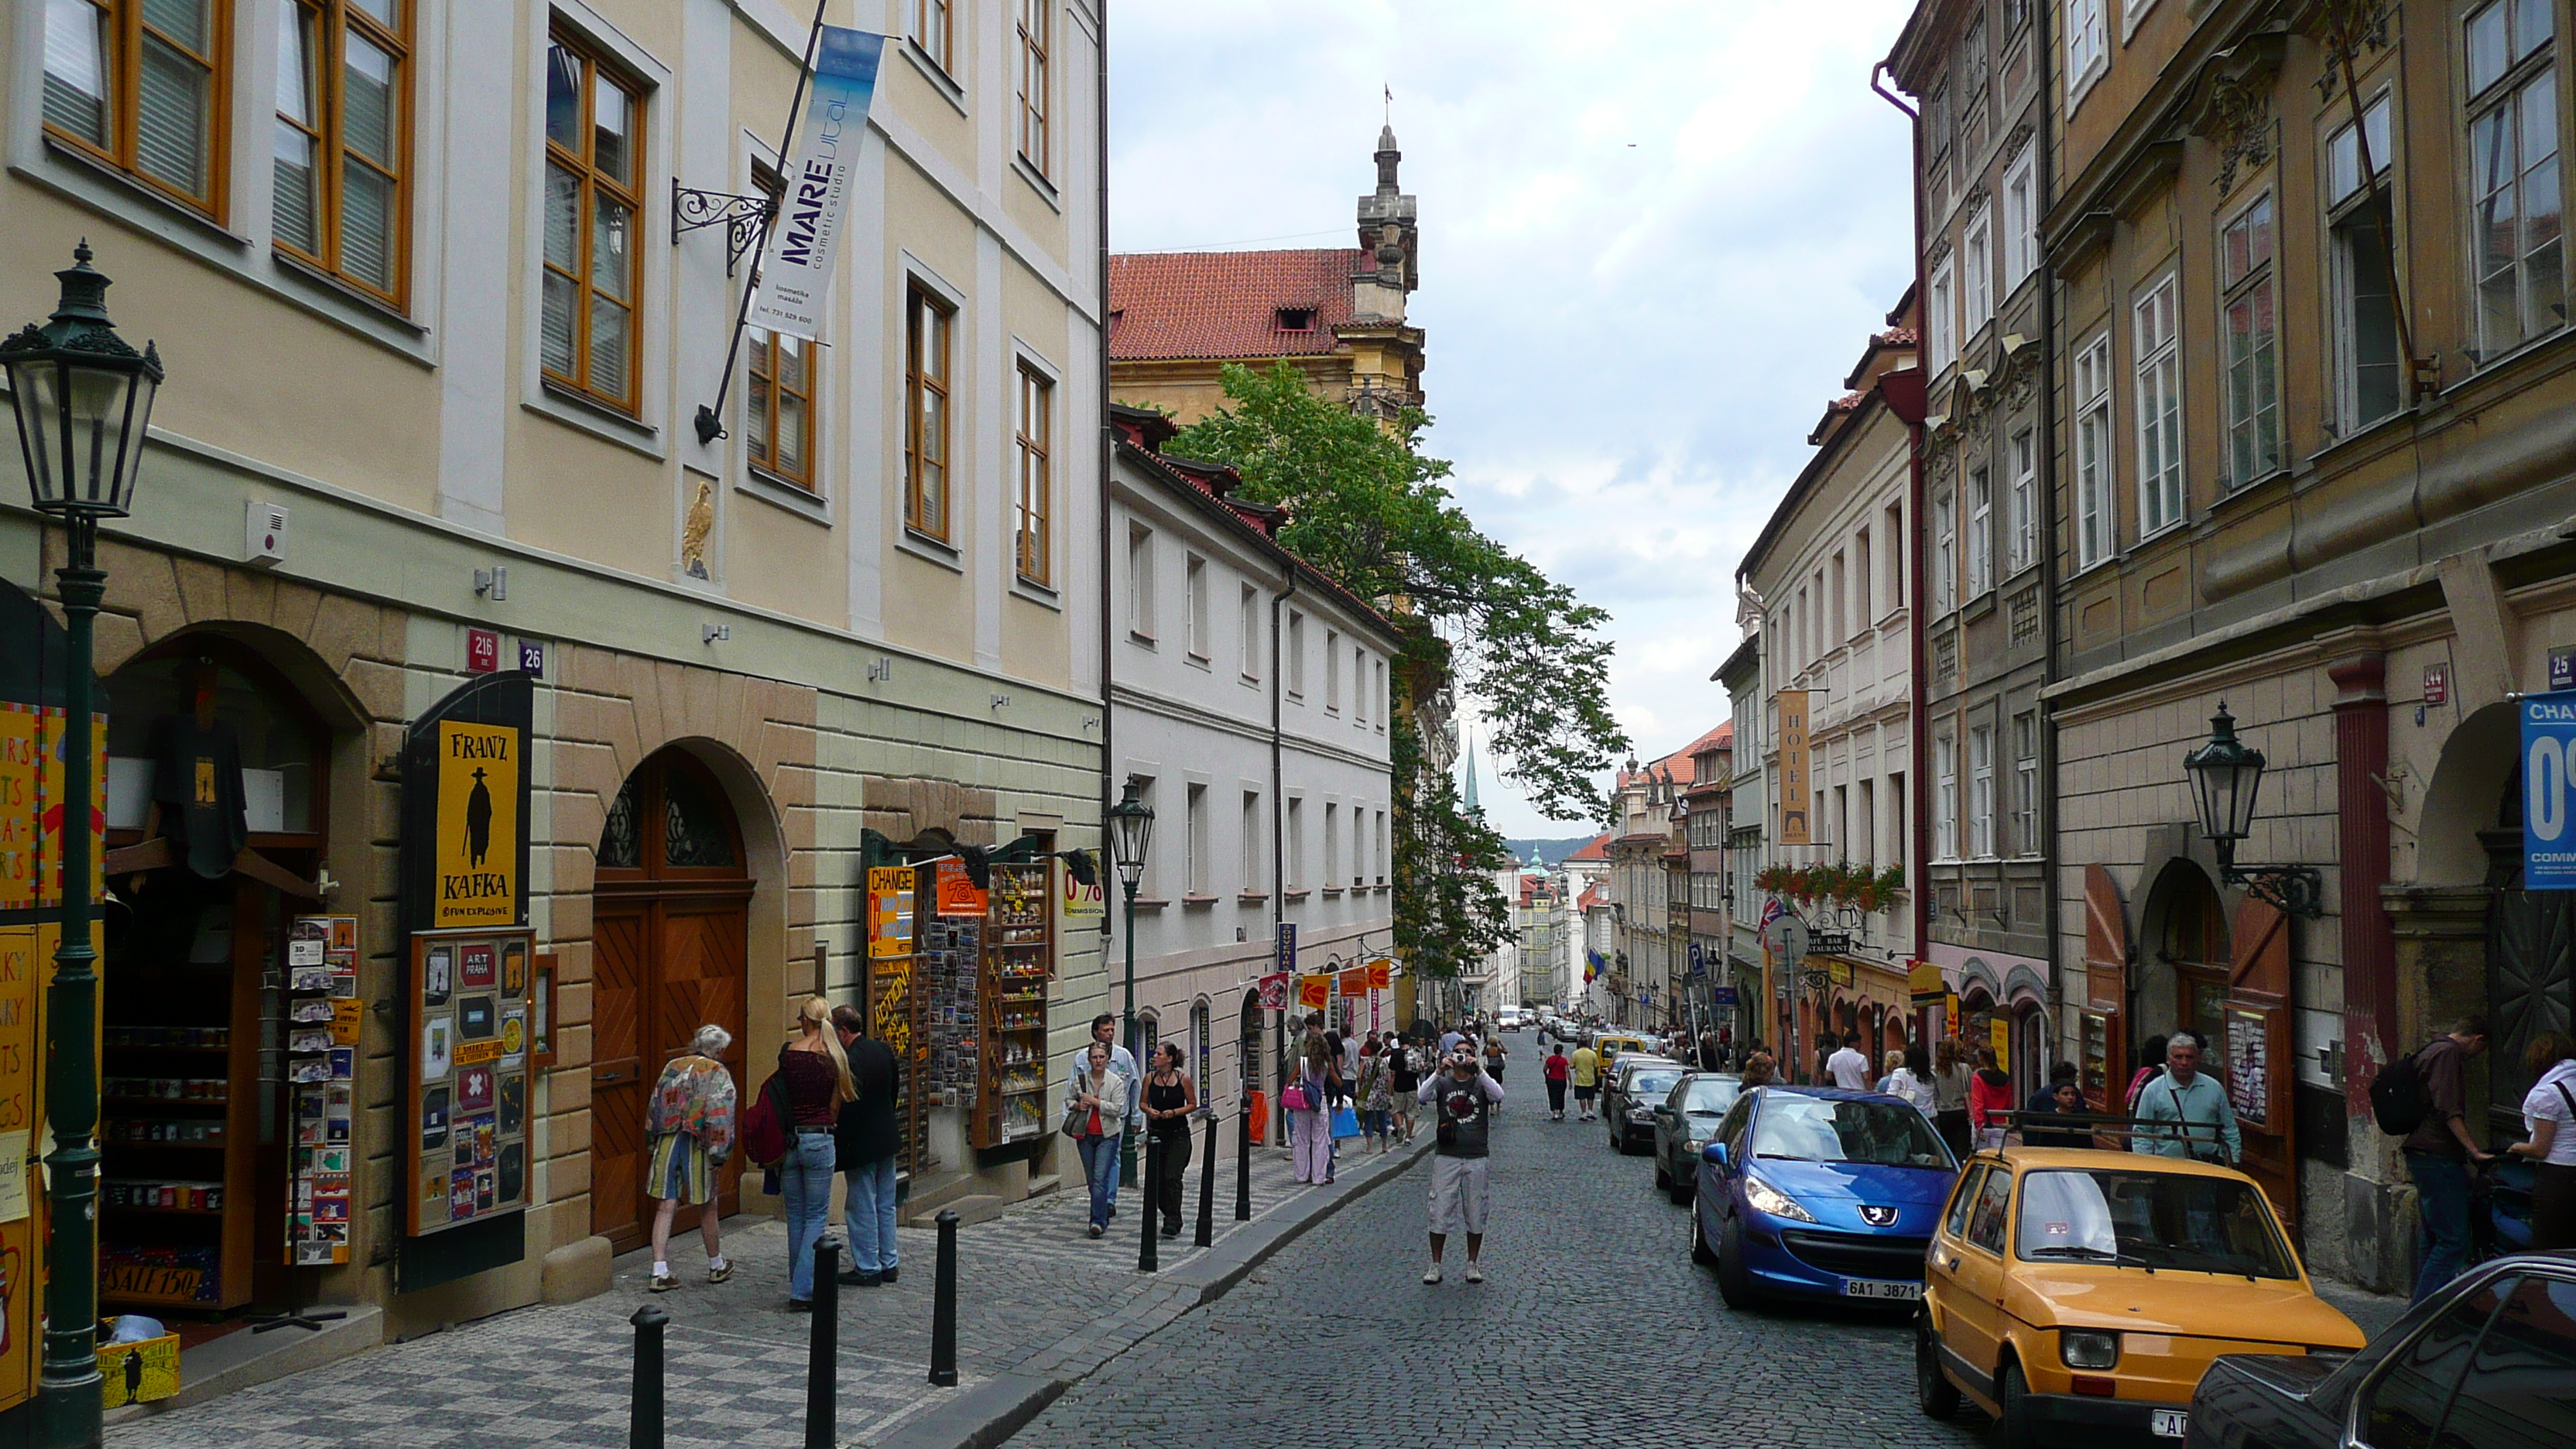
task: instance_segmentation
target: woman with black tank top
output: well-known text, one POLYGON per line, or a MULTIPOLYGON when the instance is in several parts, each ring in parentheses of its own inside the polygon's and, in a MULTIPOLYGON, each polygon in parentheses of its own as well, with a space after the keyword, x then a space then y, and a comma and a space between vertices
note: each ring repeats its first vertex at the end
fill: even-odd
POLYGON ((1176 1237, 1180 1233, 1185 1170, 1191 1162, 1190 1115, 1198 1106, 1194 1084, 1182 1070, 1183 1052, 1177 1043, 1166 1042, 1158 1048, 1143 1093, 1143 1111, 1148 1123, 1154 1178, 1154 1204, 1161 1209, 1163 1237, 1176 1237))

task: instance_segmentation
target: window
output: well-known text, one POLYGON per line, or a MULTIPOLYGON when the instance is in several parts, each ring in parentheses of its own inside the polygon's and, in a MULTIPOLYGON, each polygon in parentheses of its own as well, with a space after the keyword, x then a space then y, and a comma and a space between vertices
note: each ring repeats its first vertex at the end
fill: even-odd
POLYGON ((1153 533, 1142 526, 1131 525, 1128 539, 1126 613, 1128 630, 1133 637, 1148 642, 1154 639, 1153 575, 1153 533))
POLYGON ((1355 803, 1350 810, 1350 847, 1351 885, 1355 890, 1366 885, 1367 811, 1355 803))
POLYGON ((1192 782, 1187 786, 1185 800, 1186 894, 1193 898, 1205 897, 1208 893, 1208 857, 1210 850, 1206 812, 1206 786, 1192 782))
POLYGON ((1859 817, 1854 843, 1864 864, 1875 863, 1878 839, 1875 801, 1875 780, 1863 779, 1858 782, 1859 817))
POLYGON ((2094 338, 2077 356, 2075 374, 2076 421, 2075 538, 2078 569, 2091 566, 2110 556, 2113 522, 2110 492, 2115 468, 2112 455, 2110 391, 2110 339, 2107 332, 2094 338))
POLYGON ((1340 852, 1340 808, 1336 803, 1328 802, 1323 806, 1323 860, 1322 881, 1327 890, 1337 888, 1340 882, 1341 859, 1340 852))
POLYGON ((2066 63, 2070 101, 2083 90, 2097 67, 2107 67, 2107 48, 2105 31, 2104 0, 2066 0, 2063 29, 2065 35, 2066 63))
POLYGON ((1300 333, 1309 332, 1314 329, 1316 310, 1310 307, 1283 307, 1275 310, 1275 326, 1279 331, 1300 333))
POLYGON ((2268 194, 2258 197, 2223 227, 2219 251, 2224 333, 2225 482, 2233 488, 2277 471, 2281 465, 2278 329, 2274 293, 2274 237, 2272 200, 2268 194))
POLYGON ((2030 856, 2039 853, 2038 820, 2038 737, 2035 712, 2025 712, 2014 716, 2013 731, 2016 777, 2015 847, 2021 855, 2030 856))
POLYGON ((1241 586, 1239 598, 1238 666, 1240 677, 1250 682, 1259 678, 1259 603, 1257 590, 1249 584, 1241 586))
MULTIPOLYGON (((273 141, 274 237, 277 247, 393 305, 402 306, 406 233, 404 188, 408 125, 408 8, 403 0, 286 0, 279 10, 276 132, 273 141)), ((151 13, 186 8, 155 4, 151 13)))
POLYGON ((2470 162, 2473 198, 2471 251, 2478 290, 2478 354, 2483 360, 2564 324, 2565 286, 2561 244, 2562 205, 2554 63, 2550 44, 2554 22, 2551 0, 2494 0, 2467 20, 2470 162))
POLYGON ((622 411, 636 412, 640 398, 637 375, 640 340, 634 312, 640 288, 641 93, 569 39, 559 34, 550 41, 546 70, 546 163, 540 349, 546 380, 622 411))
POLYGON ((2480 1339, 2498 1313, 2501 1286, 2514 1280, 2506 1279, 2466 1295, 2427 1327, 2413 1343, 2391 1357, 2380 1375, 2362 1394, 2356 1417, 2365 1442, 2395 1449, 2430 1449, 2437 1445, 2470 1443, 2466 1436, 2455 1438, 2441 1434, 2445 1413, 2458 1403, 2459 1384, 2480 1339))
POLYGON ((2037 198, 2035 170, 2036 146, 2026 146, 2008 168, 2003 179, 2002 236, 2005 293, 2009 295, 2036 268, 2038 260, 2037 222, 2041 209, 2037 198))
POLYGON ((1992 587, 1992 507, 1990 470, 1983 465, 1971 470, 1969 488, 1969 513, 1966 552, 1969 597, 1981 596, 1992 587))
POLYGON ((1872 595, 1875 579, 1871 556, 1871 534, 1865 526, 1854 536, 1852 577, 1856 593, 1854 604, 1856 629, 1868 629, 1875 620, 1872 595))
POLYGON ((1018 0, 1018 148, 1020 156, 1043 175, 1048 171, 1048 109, 1049 87, 1048 47, 1051 0, 1018 0))
POLYGON ((157 190, 211 215, 222 214, 221 159, 225 152, 229 67, 221 0, 48 0, 45 7, 43 113, 46 130, 157 190))
POLYGON ((1891 608, 1902 607, 1906 602, 1906 579, 1904 553, 1903 513, 1901 504, 1892 504, 1885 509, 1880 535, 1888 542, 1885 561, 1887 573, 1885 595, 1891 602, 1891 608))
POLYGON ((1943 1224, 1943 1231, 1954 1238, 1965 1238, 1970 1216, 1979 1198, 1979 1187, 1985 1167, 1973 1165, 1963 1173, 1954 1191, 1943 1224))
POLYGON ((1391 700, 1388 688, 1388 664, 1382 660, 1376 662, 1373 668, 1372 701, 1377 711, 1377 733, 1384 733, 1387 725, 1387 716, 1391 711, 1391 700))
POLYGON ((950 381, 952 309, 917 283, 909 289, 906 326, 905 527, 945 543, 949 536, 950 381))
MULTIPOLYGON (((747 460, 756 469, 808 490, 814 488, 815 376, 818 350, 802 339, 752 327, 745 329, 749 350, 745 448, 747 460)), ((774 178, 762 176, 755 181, 774 196, 781 190, 774 178)))
POLYGON ((1936 789, 1932 852, 1936 859, 1951 859, 1957 850, 1956 829, 1958 794, 1956 740, 1945 732, 1935 740, 1936 789))
POLYGON ((953 73, 953 35, 951 11, 952 0, 907 0, 907 37, 944 72, 953 73))
POLYGON ((2133 350, 2137 412, 2141 538, 2181 520, 2185 499, 2181 436, 2180 364, 2175 325, 2176 275, 2170 274, 2148 289, 2133 307, 2133 350))
POLYGON ((1977 1201, 1968 1221, 1966 1238, 1970 1244, 2000 1256, 2003 1250, 2013 1173, 2001 1167, 1990 1167, 1980 1185, 1977 1201))
POLYGON ((1340 637, 1337 631, 1328 629, 1325 633, 1324 648, 1326 671, 1324 699, 1323 707, 1327 713, 1338 713, 1340 709, 1340 637))
POLYGON ((2036 451, 2033 433, 2026 428, 2014 434, 2011 443, 2011 475, 2008 521, 2008 574, 2018 574, 2032 565, 2036 548, 2036 451))
POLYGON ((1185 555, 1185 598, 1188 653, 1193 660, 1203 663, 1212 658, 1206 560, 1193 552, 1185 555))
POLYGON ((1957 571, 1956 502, 1950 493, 1943 491, 1934 497, 1934 551, 1932 584, 1935 618, 1956 608, 1957 571))
POLYGON ((1994 734, 1992 727, 1980 725, 1972 729, 1970 736, 1970 854, 1980 858, 1990 858, 1996 854, 1994 828, 1995 823, 1994 734))
POLYGON ((1368 658, 1365 650, 1354 650, 1352 713, 1355 725, 1365 725, 1368 717, 1369 701, 1368 687, 1369 683, 1368 658))
POLYGON ((1284 662, 1286 691, 1292 697, 1303 698, 1305 676, 1304 619, 1301 613, 1290 611, 1287 627, 1287 657, 1284 662))
POLYGON ((1285 858, 1282 863, 1286 885, 1293 890, 1303 888, 1305 855, 1303 799, 1291 798, 1287 804, 1285 858))
POLYGON ((1266 883, 1263 878, 1264 836, 1260 794, 1253 791, 1243 791, 1241 798, 1241 893, 1249 895, 1266 895, 1266 883))
POLYGON ((1946 255, 1935 267, 1930 276, 1929 291, 1924 310, 1925 324, 1926 377, 1937 376, 1949 366, 1955 354, 1956 307, 1953 262, 1946 255))
POLYGON ((1991 210, 1981 204, 1970 217, 1963 231, 1961 294, 1965 314, 1962 337, 1973 337, 1991 320, 1993 313, 1993 255, 1991 210))
POLYGON ((1848 581, 1845 554, 1837 550, 1830 559, 1831 580, 1831 625, 1830 640, 1838 644, 1850 636, 1847 616, 1848 581))
POLYGON ((1017 570, 1020 577, 1041 586, 1051 584, 1051 481, 1049 447, 1052 412, 1052 382, 1024 363, 1019 370, 1019 405, 1015 446, 1018 466, 1018 488, 1016 542, 1017 570))
POLYGON ((2366 108, 2360 127, 2347 123, 2329 137, 2327 163, 2330 205, 2336 212, 2332 225, 2330 324, 2335 355, 2335 412, 2342 431, 2355 431, 2397 410, 2403 400, 2394 285, 2390 270, 2391 210, 2387 189, 2369 184, 2389 171, 2389 98, 2384 92, 2366 108), (2369 171, 2361 164, 2366 151, 2369 171))

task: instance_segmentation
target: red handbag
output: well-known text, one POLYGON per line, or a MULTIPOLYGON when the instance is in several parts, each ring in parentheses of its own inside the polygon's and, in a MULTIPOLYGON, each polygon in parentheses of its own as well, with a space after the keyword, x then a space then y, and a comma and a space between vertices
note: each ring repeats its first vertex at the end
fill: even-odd
POLYGON ((782 1089, 781 1075, 774 1073, 763 1085, 752 1104, 742 1115, 739 1127, 740 1144, 749 1161, 764 1168, 773 1166, 785 1157, 788 1147, 786 1116, 779 1100, 782 1089))

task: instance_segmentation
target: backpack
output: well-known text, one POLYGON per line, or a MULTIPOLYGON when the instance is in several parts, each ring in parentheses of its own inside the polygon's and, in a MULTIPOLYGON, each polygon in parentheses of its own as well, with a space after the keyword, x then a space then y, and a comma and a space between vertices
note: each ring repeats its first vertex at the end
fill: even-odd
POLYGON ((2373 1114, 2381 1131, 2391 1136, 2406 1137, 2418 1130, 2432 1114, 2429 1092, 2419 1061, 2420 1051, 2390 1062, 2374 1075, 2369 1088, 2373 1114))

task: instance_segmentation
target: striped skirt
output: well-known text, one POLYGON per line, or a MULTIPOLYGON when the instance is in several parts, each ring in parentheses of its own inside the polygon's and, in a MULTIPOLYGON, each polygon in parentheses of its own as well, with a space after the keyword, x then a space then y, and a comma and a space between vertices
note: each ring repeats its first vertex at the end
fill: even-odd
POLYGON ((717 1193, 716 1171, 698 1138, 688 1132, 672 1132, 655 1137, 647 1180, 647 1193, 656 1199, 675 1200, 684 1205, 698 1205, 712 1200, 717 1193))

